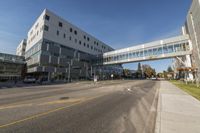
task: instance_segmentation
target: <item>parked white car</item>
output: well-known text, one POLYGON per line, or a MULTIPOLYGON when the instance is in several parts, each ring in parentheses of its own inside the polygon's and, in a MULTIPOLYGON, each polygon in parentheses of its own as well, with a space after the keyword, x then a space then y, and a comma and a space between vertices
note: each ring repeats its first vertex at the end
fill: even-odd
POLYGON ((32 77, 26 77, 23 82, 26 83, 35 83, 36 81, 36 79, 32 77))

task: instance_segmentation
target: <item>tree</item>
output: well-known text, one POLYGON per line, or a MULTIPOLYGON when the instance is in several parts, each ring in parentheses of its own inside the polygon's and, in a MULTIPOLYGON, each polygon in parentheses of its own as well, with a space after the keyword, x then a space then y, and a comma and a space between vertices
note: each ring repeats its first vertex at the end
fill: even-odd
POLYGON ((138 68, 136 74, 137 79, 138 78, 142 78, 142 67, 140 63, 138 63, 138 68))
POLYGON ((156 77, 156 73, 155 69, 151 68, 151 66, 147 65, 143 65, 143 71, 146 78, 156 77))
POLYGON ((163 71, 164 78, 167 78, 167 72, 165 71, 163 71))
POLYGON ((167 69, 167 72, 173 72, 173 71, 170 65, 167 69))
POLYGON ((126 76, 126 78, 130 76, 130 72, 131 73, 129 69, 123 69, 123 74, 125 78, 126 76))
POLYGON ((159 78, 164 78, 164 74, 162 73, 158 73, 157 76, 159 78))
POLYGON ((138 71, 142 71, 142 68, 141 63, 138 63, 138 71))
POLYGON ((172 68, 171 67, 170 65, 167 69, 166 75, 167 74, 166 78, 170 79, 174 77, 174 72, 172 68))

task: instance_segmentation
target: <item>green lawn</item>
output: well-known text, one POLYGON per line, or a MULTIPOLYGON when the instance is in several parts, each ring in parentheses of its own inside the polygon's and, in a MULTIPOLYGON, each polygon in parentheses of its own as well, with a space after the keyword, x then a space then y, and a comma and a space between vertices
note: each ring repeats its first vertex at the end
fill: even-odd
POLYGON ((177 81, 174 80, 170 81, 170 82, 174 84, 178 87, 191 95, 199 100, 200 100, 200 88, 197 88, 195 84, 189 84, 187 85, 181 81, 177 81))

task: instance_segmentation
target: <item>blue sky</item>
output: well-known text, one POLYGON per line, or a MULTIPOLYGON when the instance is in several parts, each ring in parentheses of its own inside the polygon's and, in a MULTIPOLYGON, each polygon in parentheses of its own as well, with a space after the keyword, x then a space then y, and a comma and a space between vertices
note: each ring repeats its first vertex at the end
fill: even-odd
MULTIPOLYGON (((181 27, 184 23, 186 18, 187 12, 191 4, 191 0, 28 0, 1 0, 0 5, 0 52, 3 52, 15 54, 15 50, 21 39, 26 38, 29 29, 36 19, 45 8, 49 9, 70 22, 94 36, 109 45, 116 49, 122 48, 160 39, 180 34, 181 27)), ((146 62, 142 62, 142 64, 149 64, 158 71, 162 71, 168 67, 172 61, 170 59, 165 60, 146 62)), ((136 69, 138 63, 133 63, 129 64, 125 64, 124 67, 132 69, 136 69)))

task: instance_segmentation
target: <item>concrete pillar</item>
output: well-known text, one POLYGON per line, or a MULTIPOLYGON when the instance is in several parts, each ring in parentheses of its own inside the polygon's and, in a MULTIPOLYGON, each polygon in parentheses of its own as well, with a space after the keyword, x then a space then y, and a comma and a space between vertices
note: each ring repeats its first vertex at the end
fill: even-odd
MULTIPOLYGON (((191 56, 190 55, 186 55, 186 58, 185 63, 186 67, 190 67, 191 68, 192 67, 191 60, 191 56)), ((194 78, 192 72, 193 71, 189 71, 186 78, 188 80, 193 80, 194 78)))

